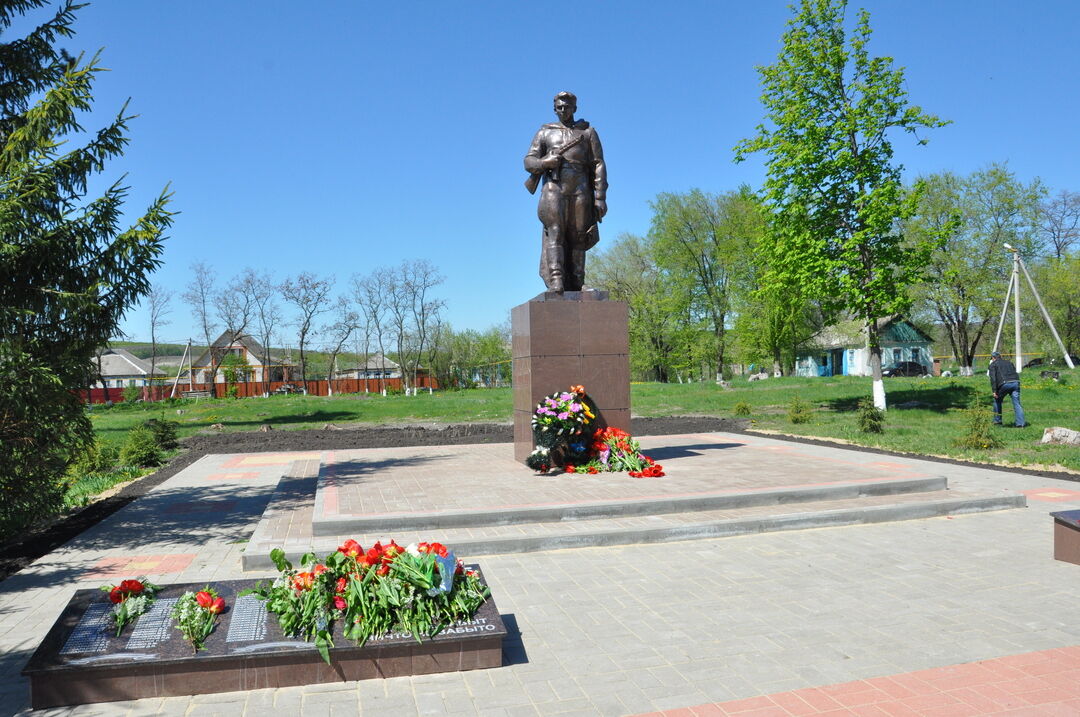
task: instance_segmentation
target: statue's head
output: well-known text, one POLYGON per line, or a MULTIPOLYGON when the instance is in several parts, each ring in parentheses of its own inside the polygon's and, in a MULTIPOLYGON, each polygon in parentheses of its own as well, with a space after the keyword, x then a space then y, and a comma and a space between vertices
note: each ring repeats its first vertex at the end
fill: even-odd
POLYGON ((577 108, 577 96, 567 90, 559 93, 554 97, 554 110, 556 114, 562 122, 567 123, 572 122, 574 114, 577 108))

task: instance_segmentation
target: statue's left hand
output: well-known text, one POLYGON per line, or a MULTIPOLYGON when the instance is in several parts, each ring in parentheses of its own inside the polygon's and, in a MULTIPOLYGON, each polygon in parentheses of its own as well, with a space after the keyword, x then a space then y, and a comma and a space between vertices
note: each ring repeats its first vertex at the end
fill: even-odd
POLYGON ((600 221, 606 215, 607 211, 607 206, 605 200, 595 200, 594 205, 597 221, 600 221))

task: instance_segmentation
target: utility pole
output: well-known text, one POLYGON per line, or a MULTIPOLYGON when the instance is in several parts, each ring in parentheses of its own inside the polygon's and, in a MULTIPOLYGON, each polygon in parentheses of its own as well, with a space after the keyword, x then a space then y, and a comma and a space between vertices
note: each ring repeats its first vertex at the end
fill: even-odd
POLYGON ((1010 294, 1014 302, 1016 369, 1018 373, 1022 371, 1021 332, 1020 286, 1020 277, 1021 271, 1026 279, 1042 315, 1048 326, 1063 355, 1067 366, 1071 369, 1075 368, 1070 357, 1063 344, 1030 276, 1019 254, 1019 250, 1005 242, 1004 247, 1013 254, 1013 268, 1010 278, 992 350, 999 350, 1001 334, 1008 309, 1010 294))

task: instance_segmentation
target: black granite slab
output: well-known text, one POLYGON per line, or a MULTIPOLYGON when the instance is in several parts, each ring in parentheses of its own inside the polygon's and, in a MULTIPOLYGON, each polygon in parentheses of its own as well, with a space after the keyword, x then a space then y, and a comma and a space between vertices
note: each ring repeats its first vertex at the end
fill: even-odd
POLYGON ((229 606, 198 654, 182 637, 170 615, 177 598, 185 592, 201 590, 206 583, 163 585, 152 608, 116 636, 107 594, 99 590, 78 590, 21 672, 30 679, 32 708, 166 696, 187 695, 493 667, 502 665, 501 645, 507 631, 490 596, 471 619, 451 626, 419 643, 410 634, 394 633, 373 637, 361 649, 341 635, 341 623, 335 624, 330 666, 324 662, 313 644, 283 634, 276 619, 255 596, 236 597, 238 593, 255 585, 255 580, 211 582, 229 606))

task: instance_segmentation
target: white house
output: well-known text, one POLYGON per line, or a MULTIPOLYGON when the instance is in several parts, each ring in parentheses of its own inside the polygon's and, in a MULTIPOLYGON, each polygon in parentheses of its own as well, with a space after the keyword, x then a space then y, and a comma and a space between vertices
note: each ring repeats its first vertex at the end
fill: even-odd
MULTIPOLYGON (((870 356, 865 328, 858 321, 843 321, 824 330, 813 348, 800 352, 796 361, 796 376, 871 375, 870 356)), ((878 320, 879 337, 882 353, 882 367, 887 368, 903 362, 912 362, 920 364, 926 369, 926 373, 933 373, 932 338, 908 320, 900 315, 878 320)))
POLYGON ((92 384, 92 388, 122 388, 132 386, 140 387, 152 385, 151 379, 161 379, 165 378, 165 373, 155 367, 152 375, 150 362, 138 358, 122 348, 106 348, 101 351, 94 360, 92 370, 99 378, 92 384))
MULTIPOLYGON (((245 366, 243 380, 258 383, 264 381, 263 374, 264 349, 254 338, 247 334, 234 335, 232 331, 224 331, 213 343, 210 349, 206 350, 192 362, 195 383, 210 383, 211 354, 218 365, 215 382, 222 382, 226 379, 219 363, 229 356, 237 356, 245 366)), ((293 367, 292 363, 287 363, 280 357, 270 353, 268 360, 268 381, 290 381, 290 371, 293 367)), ((186 371, 180 375, 186 379, 186 371)))

